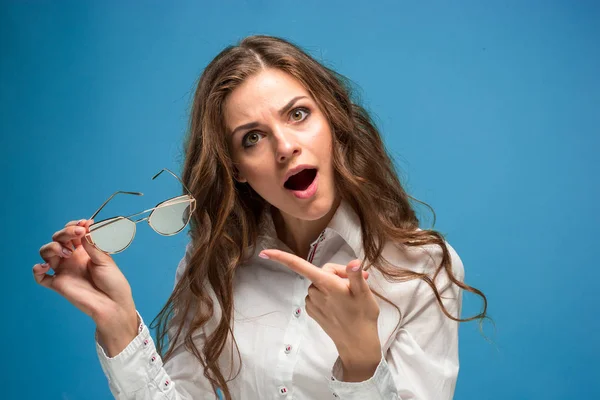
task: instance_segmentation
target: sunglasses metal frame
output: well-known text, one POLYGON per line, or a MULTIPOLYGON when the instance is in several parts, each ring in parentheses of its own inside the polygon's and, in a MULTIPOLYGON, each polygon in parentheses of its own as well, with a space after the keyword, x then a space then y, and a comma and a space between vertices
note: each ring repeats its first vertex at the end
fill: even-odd
MULTIPOLYGON (((182 231, 188 224, 196 208, 196 201, 191 192, 183 183, 179 177, 169 170, 164 168, 153 177, 153 180, 163 172, 166 171, 179 180, 188 193, 165 200, 159 203, 155 207, 127 216, 120 216, 112 217, 96 222, 90 226, 90 232, 84 236, 88 243, 95 247, 98 250, 106 254, 117 254, 127 249, 134 240, 137 229, 137 223, 143 221, 147 221, 152 230, 163 236, 172 236, 182 231), (133 233, 129 242, 124 248, 113 252, 108 252, 100 248, 96 245, 91 237, 93 227, 107 220, 113 220, 97 228, 100 229, 112 224, 123 219, 127 219, 134 224, 134 228, 133 233), (153 227, 150 220, 154 211, 160 208, 182 203, 190 202, 190 210, 187 221, 177 232, 170 234, 165 234, 158 231, 153 227), (152 211, 148 216, 134 221, 130 218, 146 213, 152 211)), ((93 219, 106 205, 116 194, 127 194, 143 196, 142 192, 135 192, 117 191, 110 196, 94 213, 89 219, 93 219)))

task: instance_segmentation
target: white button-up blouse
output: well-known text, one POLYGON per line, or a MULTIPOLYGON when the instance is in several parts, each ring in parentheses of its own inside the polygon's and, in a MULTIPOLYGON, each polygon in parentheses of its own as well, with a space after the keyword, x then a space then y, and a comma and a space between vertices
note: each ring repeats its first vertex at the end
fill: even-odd
MULTIPOLYGON (((228 385, 234 399, 266 400, 377 399, 394 399, 447 400, 452 398, 459 368, 458 353, 458 323, 444 315, 430 287, 420 279, 403 282, 389 282, 372 267, 367 281, 370 287, 393 302, 400 310, 377 298, 380 308, 378 328, 382 351, 382 358, 373 376, 364 382, 344 382, 340 361, 333 341, 305 311, 304 301, 311 282, 279 263, 257 257, 262 249, 275 248, 291 252, 277 237, 270 214, 266 213, 256 251, 248 263, 237 268, 234 280, 234 317, 233 332, 241 358, 241 371, 228 385)), ((215 399, 215 395, 197 359, 178 342, 173 356, 164 366, 147 328, 142 320, 138 336, 119 354, 112 358, 107 357, 101 345, 96 343, 98 356, 114 397, 118 399, 195 399, 215 399)), ((346 264, 353 259, 364 257, 359 219, 350 206, 342 202, 327 227, 311 246, 309 260, 319 268, 328 263, 346 264)), ((383 257, 399 267, 419 272, 432 272, 441 261, 441 249, 434 245, 407 249, 389 243, 384 248, 383 257)), ((443 270, 435 281, 448 311, 455 316, 461 315, 462 290, 450 282, 443 270)), ((221 356, 220 365, 226 379, 231 371, 235 374, 240 364, 240 358, 228 345, 221 356)), ((205 337, 214 329, 221 313, 215 300, 216 311, 213 319, 194 335, 195 344, 201 350, 205 337)), ((464 279, 463 264, 454 249, 448 244, 455 276, 460 280, 464 279)), ((190 242, 176 272, 176 281, 182 276, 191 252, 190 242)))

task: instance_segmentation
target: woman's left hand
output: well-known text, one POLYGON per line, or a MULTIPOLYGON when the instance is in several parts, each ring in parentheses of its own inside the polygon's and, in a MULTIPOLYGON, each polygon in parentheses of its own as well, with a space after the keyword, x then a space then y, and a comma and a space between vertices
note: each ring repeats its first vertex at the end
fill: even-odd
POLYGON ((297 256, 283 251, 269 249, 262 251, 260 256, 282 263, 295 272, 305 277, 311 281, 306 298, 306 313, 315 320, 330 337, 336 346, 342 362, 345 381, 356 381, 365 380, 371 377, 382 357, 377 325, 380 310, 375 297, 365 279, 366 273, 360 269, 360 260, 352 260, 346 266, 329 263, 320 268, 297 256))

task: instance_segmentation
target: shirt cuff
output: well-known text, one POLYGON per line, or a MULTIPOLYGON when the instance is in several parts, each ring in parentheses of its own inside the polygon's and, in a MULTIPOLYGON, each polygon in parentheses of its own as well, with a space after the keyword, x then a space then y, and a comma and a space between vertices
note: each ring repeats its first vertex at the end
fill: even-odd
POLYGON ((156 351, 155 345, 148 329, 144 323, 142 318, 138 312, 138 320, 140 323, 138 330, 138 334, 129 344, 126 348, 117 355, 113 357, 108 357, 104 349, 98 339, 97 332, 95 336, 97 354, 104 372, 112 389, 118 393, 131 393, 136 391, 143 387, 148 386, 149 382, 155 380, 163 365, 162 360, 156 351))
POLYGON ((340 358, 337 359, 332 369, 332 375, 329 382, 329 387, 334 397, 345 400, 364 399, 399 399, 396 387, 388 365, 383 355, 375 371, 373 376, 367 380, 362 382, 346 382, 342 381, 342 363, 340 358))

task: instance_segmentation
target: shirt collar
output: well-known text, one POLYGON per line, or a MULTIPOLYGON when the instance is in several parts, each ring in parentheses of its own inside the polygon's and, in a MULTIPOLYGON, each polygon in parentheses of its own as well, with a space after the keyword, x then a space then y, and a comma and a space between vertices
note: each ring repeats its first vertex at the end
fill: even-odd
MULTIPOLYGON (((344 240, 353 251, 355 256, 360 259, 364 258, 364 253, 362 243, 362 231, 359 217, 347 201, 342 200, 328 225, 325 229, 325 241, 329 238, 331 234, 337 234, 344 240)), ((266 206, 262 218, 259 225, 259 236, 258 240, 259 244, 263 249, 270 248, 288 248, 277 237, 269 205, 266 206)))
POLYGON ((360 220, 358 216, 350 204, 343 199, 326 229, 326 236, 328 231, 332 231, 338 234, 350 247, 354 252, 355 256, 361 259, 365 257, 364 256, 362 241, 362 232, 360 220))

